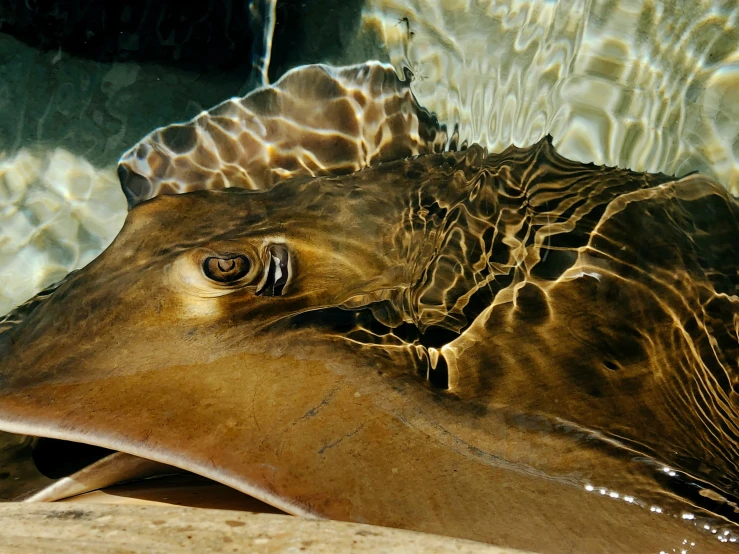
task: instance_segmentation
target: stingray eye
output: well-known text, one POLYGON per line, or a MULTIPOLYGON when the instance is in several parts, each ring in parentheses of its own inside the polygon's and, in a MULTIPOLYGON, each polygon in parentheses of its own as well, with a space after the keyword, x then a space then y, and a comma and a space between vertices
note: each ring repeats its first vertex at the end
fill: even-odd
POLYGON ((203 270, 207 278, 220 283, 230 283, 238 280, 248 274, 251 267, 251 262, 245 255, 232 255, 224 257, 210 257, 206 258, 203 264, 203 270))

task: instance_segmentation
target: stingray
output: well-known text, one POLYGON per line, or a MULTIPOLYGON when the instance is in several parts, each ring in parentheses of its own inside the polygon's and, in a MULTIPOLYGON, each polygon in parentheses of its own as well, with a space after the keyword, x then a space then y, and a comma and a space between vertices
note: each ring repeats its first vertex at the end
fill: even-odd
POLYGON ((738 356, 738 205, 721 186, 698 174, 679 178, 569 161, 557 153, 549 136, 529 148, 511 147, 498 155, 462 142, 416 104, 407 86, 387 66, 372 64, 353 68, 304 67, 243 99, 232 99, 189 122, 155 131, 122 157, 119 174, 131 208, 121 233, 97 259, 6 316, 0 325, 0 431, 107 448, 82 463, 75 480, 63 477, 38 493, 37 499, 53 499, 134 476, 183 469, 237 489, 288 513, 420 530, 544 552, 666 550, 693 542, 719 552, 736 538, 738 356))

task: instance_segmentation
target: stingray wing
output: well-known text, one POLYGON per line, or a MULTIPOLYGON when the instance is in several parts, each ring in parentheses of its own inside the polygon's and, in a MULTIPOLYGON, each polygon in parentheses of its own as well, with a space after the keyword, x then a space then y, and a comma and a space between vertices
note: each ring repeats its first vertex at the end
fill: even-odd
MULTIPOLYGON (((509 285, 463 334, 442 349, 451 379, 461 397, 511 407, 530 414, 545 414, 632 445, 634 450, 724 490, 714 498, 739 494, 739 406, 737 402, 739 341, 735 327, 739 317, 739 276, 735 249, 739 231, 739 206, 720 185, 696 175, 646 188, 634 190, 602 202, 590 231, 580 236, 543 226, 536 230, 530 257, 536 260, 509 285)), ((696 496, 695 503, 724 509, 696 496)), ((556 209, 547 214, 555 221, 559 214, 556 209)))

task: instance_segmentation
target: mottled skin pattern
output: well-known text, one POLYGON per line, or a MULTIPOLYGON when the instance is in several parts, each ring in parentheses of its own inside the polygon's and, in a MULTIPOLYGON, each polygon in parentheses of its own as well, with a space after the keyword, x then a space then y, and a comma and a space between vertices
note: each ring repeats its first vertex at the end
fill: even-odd
POLYGON ((450 137, 435 118, 418 105, 409 88, 410 79, 400 80, 390 64, 367 63, 361 65, 338 68, 322 65, 302 66, 289 72, 273 85, 257 89, 243 98, 230 99, 186 122, 156 129, 121 157, 118 173, 130 207, 158 195, 235 187, 261 191, 291 177, 347 174, 379 162, 442 151, 448 144, 457 142, 456 134, 450 137))
POLYGON ((204 191, 156 198, 133 208, 120 235, 101 256, 40 299, 7 316, 0 339, 0 430, 86 442, 171 464, 221 481, 290 512, 430 531, 545 552, 668 550, 688 539, 722 553, 715 534, 701 535, 703 522, 733 534, 731 496, 737 494, 737 396, 737 203, 719 186, 699 176, 675 179, 577 163, 559 157, 547 138, 533 147, 486 156, 480 147, 381 164, 343 177, 295 178, 266 191, 204 191), (250 259, 247 272, 231 283, 208 278, 208 259, 222 260, 227 268, 238 255, 250 259), (258 293, 274 272, 274 249, 289 252, 287 283, 273 296, 258 293), (585 491, 587 482, 636 497, 632 504, 585 491), (652 502, 678 518, 648 512, 652 502), (686 510, 698 519, 680 520, 686 510))

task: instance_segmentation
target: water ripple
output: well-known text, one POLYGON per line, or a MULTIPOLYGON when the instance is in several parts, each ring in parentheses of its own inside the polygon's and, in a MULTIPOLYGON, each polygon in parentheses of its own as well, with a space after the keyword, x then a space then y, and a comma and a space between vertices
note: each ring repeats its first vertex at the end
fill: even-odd
POLYGON ((560 153, 575 160, 680 175, 693 171, 703 172, 722 182, 734 195, 739 194, 739 91, 739 8, 734 2, 702 1, 689 4, 643 1, 577 0, 559 3, 543 0, 445 0, 414 1, 372 0, 364 11, 363 26, 380 34, 396 69, 410 68, 416 76, 412 88, 420 103, 451 126, 458 122, 461 138, 486 145, 491 151, 501 151, 511 144, 528 146, 550 132, 560 153))

